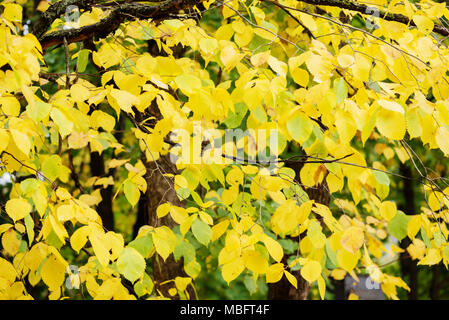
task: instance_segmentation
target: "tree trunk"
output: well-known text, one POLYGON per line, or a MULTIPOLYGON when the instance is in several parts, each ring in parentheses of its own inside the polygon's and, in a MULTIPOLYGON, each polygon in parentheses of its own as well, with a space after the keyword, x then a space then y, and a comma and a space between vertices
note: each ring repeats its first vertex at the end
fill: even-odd
MULTIPOLYGON (((412 300, 418 300, 418 268, 416 262, 412 260, 408 253, 406 249, 411 243, 410 239, 407 237, 400 242, 400 247, 406 251, 400 253, 400 261, 402 277, 404 278, 409 277, 409 288, 410 286, 409 299, 412 300)), ((403 191, 404 205, 400 208, 408 215, 412 215, 416 213, 415 202, 415 195, 413 187, 412 172, 409 166, 401 163, 400 166, 400 174, 410 179, 403 178, 403 191)))
MULTIPOLYGON (((269 284, 268 298, 274 300, 307 300, 310 292, 310 285, 300 274, 299 270, 292 273, 297 279, 298 285, 298 289, 295 289, 288 281, 284 275, 280 282, 269 284)), ((306 188, 306 192, 311 200, 315 200, 315 202, 328 206, 330 202, 330 194, 325 180, 315 188, 306 188)), ((303 166, 302 163, 291 161, 287 161, 286 166, 295 170, 295 181, 300 183, 300 171, 303 166)), ((285 265, 288 258, 284 256, 283 262, 285 265)), ((300 239, 296 238, 296 242, 300 239)), ((301 238, 300 234, 299 238, 301 238)))
MULTIPOLYGON (((114 230, 114 219, 112 207, 113 186, 109 186, 106 188, 102 188, 100 192, 102 200, 97 206, 97 211, 101 218, 105 228, 110 231, 114 230)), ((92 176, 103 177, 105 176, 105 167, 103 154, 100 155, 98 152, 90 152, 90 167, 92 176)), ((101 188, 101 186, 97 186, 94 188, 101 188)))
POLYGON ((438 264, 432 266, 433 275, 430 290, 430 299, 434 300, 438 300, 440 299, 439 295, 440 287, 440 265, 438 264))
MULTIPOLYGON (((179 200, 173 187, 173 179, 162 175, 166 173, 176 174, 178 171, 167 155, 162 156, 158 161, 148 161, 143 154, 142 159, 146 165, 147 172, 145 178, 147 185, 147 192, 143 195, 139 204, 139 209, 137 221, 134 230, 137 232, 142 222, 154 227, 166 226, 170 228, 174 228, 175 224, 172 218, 168 215, 162 218, 158 218, 156 212, 158 206, 166 202, 170 203, 177 206, 183 206, 183 203, 179 200)), ((183 260, 175 261, 172 254, 164 261, 160 256, 156 255, 153 260, 153 279, 155 283, 155 288, 161 292, 164 296, 179 299, 179 296, 170 297, 168 290, 175 287, 173 282, 163 283, 169 280, 174 280, 177 276, 186 277, 183 266, 183 260)), ((193 288, 190 285, 187 292, 192 300, 196 298, 193 288)))

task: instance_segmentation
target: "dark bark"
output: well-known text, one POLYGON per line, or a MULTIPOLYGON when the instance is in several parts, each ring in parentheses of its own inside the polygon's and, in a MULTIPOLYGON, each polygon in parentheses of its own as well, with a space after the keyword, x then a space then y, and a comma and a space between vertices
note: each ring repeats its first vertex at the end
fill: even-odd
MULTIPOLYGON (((296 271, 292 273, 297 279, 298 285, 297 291, 289 282, 284 275, 280 282, 269 284, 268 298, 275 300, 307 300, 310 292, 310 284, 300 275, 300 271, 296 271)), ((325 181, 314 188, 306 188, 306 192, 311 200, 315 200, 315 202, 326 205, 329 205, 330 201, 330 194, 325 181)), ((287 161, 286 166, 295 170, 295 180, 300 184, 300 171, 304 164, 304 163, 297 161, 287 161)), ((284 257, 284 265, 289 257, 284 257)))
MULTIPOLYGON (((418 300, 418 268, 416 262, 412 260, 408 253, 405 249, 411 244, 411 240, 407 237, 400 242, 400 247, 405 250, 400 255, 400 261, 402 277, 404 278, 408 277, 410 290, 409 295, 410 300, 418 300)), ((405 177, 408 177, 402 179, 403 185, 403 192, 404 204, 400 208, 408 215, 412 215, 416 213, 415 200, 415 194, 413 186, 413 181, 412 179, 413 175, 412 171, 408 165, 401 163, 400 166, 400 174, 405 177)))
POLYGON ((331 277, 331 282, 333 287, 330 291, 334 294, 334 299, 337 300, 345 300, 347 299, 345 291, 345 285, 344 280, 336 280, 332 278, 331 277))
MULTIPOLYGON (((33 29, 33 33, 38 39, 45 33, 52 23, 55 20, 65 13, 67 7, 71 5, 76 5, 80 9, 88 9, 93 1, 91 0, 61 0, 51 5, 45 12, 41 14, 38 21, 34 24, 33 29)), ((36 7, 39 1, 35 1, 35 5, 36 7)))
POLYGON ((430 289, 430 298, 433 300, 438 300, 440 299, 439 295, 440 287, 440 265, 438 264, 433 266, 432 267, 432 272, 433 274, 432 281, 430 289))
MULTIPOLYGON (((97 205, 97 211, 101 218, 104 226, 107 230, 114 230, 114 219, 112 207, 113 189, 111 185, 106 188, 101 189, 100 193, 102 197, 102 201, 97 205)), ((100 155, 98 152, 90 152, 90 167, 92 176, 102 177, 105 176, 105 167, 103 154, 100 155)), ((98 186, 97 188, 102 186, 98 186)))
POLYGON ((91 4, 89 0, 64 0, 55 4, 47 10, 48 12, 41 17, 33 29, 35 34, 38 38, 44 50, 50 46, 63 44, 65 38, 68 43, 83 41, 87 39, 94 39, 96 40, 104 38, 119 28, 120 24, 126 20, 143 19, 151 19, 154 21, 164 20, 170 18, 170 14, 176 13, 182 10, 191 8, 196 5, 202 2, 202 0, 171 0, 152 5, 136 3, 124 3, 110 2, 101 6, 105 9, 111 9, 109 15, 98 22, 90 25, 74 29, 60 30, 48 33, 45 33, 52 22, 62 14, 69 5, 77 5, 81 8, 87 7, 91 4))
MULTIPOLYGON (((298 271, 290 272, 296 277, 298 284, 298 288, 296 289, 293 287, 284 275, 280 281, 276 283, 269 283, 268 300, 307 300, 310 292, 310 286, 306 280, 301 277, 299 269, 298 271)), ((287 257, 283 257, 282 263, 287 264, 287 257)))
MULTIPOLYGON (((177 206, 183 206, 183 203, 179 200, 173 187, 173 179, 162 175, 166 173, 174 174, 178 173, 176 166, 172 163, 166 154, 156 161, 147 161, 143 155, 142 159, 146 165, 147 172, 145 178, 148 186, 147 191, 139 205, 139 210, 138 223, 143 223, 155 227, 166 226, 172 229, 176 225, 172 218, 168 215, 162 218, 158 218, 156 212, 158 206, 166 202, 170 203, 177 206)), ((156 255, 153 260, 153 279, 155 283, 155 287, 165 296, 169 296, 168 291, 175 286, 173 282, 163 283, 168 280, 173 280, 178 276, 183 277, 187 276, 184 270, 182 259, 176 262, 172 254, 164 261, 160 256, 156 255)), ((195 299, 195 292, 190 285, 187 290, 191 299, 195 299)), ((136 223, 135 230, 138 230, 139 224, 136 223)), ((174 299, 179 299, 179 296, 175 296, 174 299)))
MULTIPOLYGON (((411 20, 406 16, 401 14, 388 12, 377 7, 363 4, 354 1, 344 0, 296 0, 299 2, 310 4, 316 6, 326 6, 335 7, 352 11, 358 12, 362 14, 368 15, 372 14, 376 9, 378 13, 378 17, 384 20, 391 21, 395 21, 403 24, 412 26, 416 26, 413 20, 411 20)), ((443 26, 438 24, 434 24, 433 32, 437 33, 444 36, 449 36, 449 30, 443 26)), ((275 4, 278 1, 268 0, 262 0, 262 1, 275 4)), ((287 10, 290 8, 282 6, 287 10)))

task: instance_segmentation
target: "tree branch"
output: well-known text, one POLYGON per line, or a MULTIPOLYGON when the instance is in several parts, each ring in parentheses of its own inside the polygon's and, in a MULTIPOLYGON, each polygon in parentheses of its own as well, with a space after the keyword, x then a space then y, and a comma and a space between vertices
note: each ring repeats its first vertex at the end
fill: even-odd
MULTIPOLYGON (((390 21, 394 21, 408 25, 415 26, 417 25, 414 22, 406 16, 401 14, 394 13, 390 13, 376 7, 353 2, 348 0, 298 0, 296 1, 311 4, 317 6, 325 6, 336 7, 353 11, 368 15, 372 13, 373 9, 378 10, 379 18, 385 20, 390 21)), ((444 36, 449 36, 449 31, 443 26, 435 24, 433 30, 433 32, 437 33, 444 36)), ((276 1, 270 0, 260 0, 262 1, 273 4, 278 6, 280 4, 276 1)))
MULTIPOLYGON (((155 21, 169 18, 170 14, 176 13, 180 11, 194 6, 199 4, 204 0, 170 0, 156 5, 150 5, 135 3, 125 3, 121 4, 113 3, 109 5, 98 5, 102 8, 111 10, 109 15, 98 22, 94 24, 75 29, 61 30, 56 31, 46 34, 40 33, 39 40, 44 50, 49 47, 55 45, 62 44, 65 37, 68 43, 79 42, 91 38, 99 39, 104 38, 117 29, 124 20, 145 19, 151 19, 155 21)), ((58 13, 62 13, 61 9, 62 5, 54 10, 56 13, 50 16, 53 17, 58 13)), ((68 0, 63 2, 78 3, 74 0, 68 0)), ((89 0, 77 0, 80 1, 89 2, 89 0)), ((40 28, 43 28, 44 22, 42 22, 40 28)))
POLYGON ((75 5, 80 9, 84 9, 86 10, 90 8, 92 0, 63 0, 53 4, 41 15, 39 19, 35 24, 33 28, 33 34, 39 39, 48 29, 53 22, 55 20, 61 16, 66 10, 70 5, 75 5))

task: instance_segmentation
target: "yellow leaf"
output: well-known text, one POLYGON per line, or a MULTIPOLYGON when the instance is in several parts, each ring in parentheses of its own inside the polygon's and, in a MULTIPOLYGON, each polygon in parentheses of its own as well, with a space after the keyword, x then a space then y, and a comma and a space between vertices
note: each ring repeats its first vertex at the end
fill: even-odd
POLYGON ((192 279, 189 277, 176 277, 175 280, 175 284, 177 289, 181 291, 185 291, 188 285, 191 283, 192 279))
POLYGON ((338 110, 335 115, 336 118, 335 123, 340 139, 342 143, 349 144, 351 140, 357 132, 357 128, 356 123, 352 116, 350 112, 338 110))
POLYGON ((0 152, 2 152, 7 148, 9 141, 9 135, 6 129, 0 129, 0 152))
POLYGON ((104 240, 104 234, 103 234, 99 232, 91 232, 88 236, 93 248, 95 255, 102 266, 107 266, 109 263, 110 258, 110 254, 109 249, 105 247, 104 240))
POLYGON ((122 90, 112 89, 110 95, 115 99, 117 103, 120 108, 121 109, 126 112, 131 113, 133 112, 131 108, 134 105, 138 104, 138 100, 136 96, 126 91, 122 90))
POLYGON ((5 209, 8 215, 15 221, 22 219, 30 213, 32 209, 31 205, 25 199, 21 198, 10 199, 6 204, 5 209))
POLYGON ((299 13, 299 17, 304 25, 312 32, 317 31, 317 27, 316 23, 315 18, 308 14, 301 12, 299 13))
POLYGON ((272 265, 268 268, 266 275, 266 282, 269 283, 274 283, 280 281, 283 275, 284 271, 284 265, 281 263, 277 263, 272 265))
POLYGON ((271 54, 269 53, 272 53, 268 50, 269 51, 264 51, 256 54, 252 56, 250 60, 252 64, 256 67, 258 67, 266 63, 271 54))
POLYGON ((298 224, 296 215, 291 213, 295 213, 298 211, 298 207, 296 205, 295 201, 287 200, 276 209, 271 219, 271 223, 273 227, 273 231, 278 234, 285 234, 294 230, 295 230, 298 224))
POLYGON ((6 281, 7 285, 11 285, 15 280, 17 275, 17 272, 11 263, 4 259, 0 257, 0 290, 2 290, 1 285, 1 280, 3 279, 6 281))
POLYGON ((39 268, 46 257, 47 257, 48 253, 48 248, 46 244, 42 242, 39 242, 32 247, 30 251, 26 253, 24 260, 25 264, 30 270, 35 271, 39 268))
POLYGON ((222 274, 223 278, 228 284, 238 276, 240 275, 240 274, 244 269, 245 268, 243 259, 240 257, 228 263, 223 265, 222 270, 222 274))
POLYGON ((260 274, 264 274, 267 272, 268 268, 268 262, 258 251, 254 250, 250 250, 243 253, 243 258, 246 269, 247 268, 255 273, 260 274))
POLYGON ((158 206, 157 211, 156 209, 157 217, 160 218, 161 218, 167 215, 170 211, 170 203, 166 202, 158 206))
POLYGON ((310 240, 313 246, 317 249, 323 248, 325 244, 326 240, 326 236, 322 233, 322 228, 320 224, 317 220, 313 220, 308 224, 307 236, 310 240))
POLYGON ((348 297, 348 300, 359 300, 359 299, 358 295, 354 294, 355 293, 350 293, 348 297))
POLYGON ((285 77, 287 73, 288 69, 288 65, 284 62, 280 61, 272 56, 271 55, 268 59, 268 63, 271 69, 275 71, 278 77, 285 77))
POLYGON ((78 253, 83 248, 86 243, 88 239, 88 236, 91 230, 92 229, 88 226, 84 226, 79 228, 71 235, 70 242, 72 248, 78 253))
POLYGON ((7 115, 8 116, 17 117, 20 113, 20 104, 18 100, 14 97, 1 97, 0 99, 0 103, 3 113, 7 115))
POLYGON ((422 224, 422 220, 420 215, 414 215, 416 216, 412 216, 408 223, 407 228, 407 234, 410 239, 413 240, 420 229, 422 224))
POLYGON ((318 286, 320 297, 323 301, 324 300, 326 288, 326 285, 324 280, 323 277, 320 276, 318 279, 318 286))
POLYGON ((434 22, 429 18, 425 16, 421 15, 414 15, 413 18, 413 20, 417 27, 419 31, 427 35, 427 34, 431 33, 434 27, 434 22))
POLYGON ((354 64, 355 62, 354 56, 352 55, 341 53, 337 56, 337 60, 339 64, 342 68, 347 68, 354 64))
POLYGON ((269 253, 273 258, 275 261, 280 262, 284 254, 282 246, 275 240, 267 235, 264 235, 263 239, 262 240, 266 247, 269 253))
POLYGON ((68 221, 74 218, 76 214, 76 207, 72 204, 68 205, 62 205, 57 208, 56 213, 58 220, 62 222, 68 221))
POLYGON ((307 87, 307 86, 309 82, 309 73, 305 70, 301 68, 297 68, 290 72, 294 81, 298 84, 303 87, 307 87))
POLYGON ((70 87, 70 93, 73 99, 78 102, 79 101, 84 101, 90 98, 91 93, 89 89, 83 85, 78 83, 74 84, 70 87))
POLYGON ((47 10, 50 5, 51 4, 47 1, 45 0, 41 0, 43 1, 40 1, 36 9, 37 11, 44 12, 47 10))
POLYGON ((66 267, 52 254, 47 260, 43 266, 41 271, 41 275, 43 282, 49 287, 50 291, 54 291, 60 287, 63 283, 65 278, 65 273, 66 267))
POLYGON ((188 218, 189 216, 185 209, 181 207, 173 206, 171 206, 170 209, 170 214, 172 218, 176 223, 181 224, 185 221, 184 220, 188 218))
POLYGON ((213 38, 209 38, 209 39, 204 38, 199 41, 199 46, 202 51, 207 55, 213 55, 216 50, 218 46, 218 44, 217 40, 213 38))
POLYGON ((5 232, 12 228, 13 227, 15 227, 11 224, 7 223, 5 224, 1 224, 0 227, 0 235, 5 232))
POLYGON ((404 109, 398 103, 390 101, 384 100, 379 100, 378 103, 382 107, 377 115, 376 120, 376 126, 380 133, 386 137, 393 140, 399 140, 403 138, 405 134, 406 130, 406 122, 404 113, 404 109))
POLYGON ((244 176, 242 171, 238 167, 234 166, 228 173, 226 177, 226 180, 231 186, 236 185, 242 184, 244 176))
POLYGON ((59 132, 63 138, 70 134, 73 130, 74 124, 69 118, 67 114, 58 108, 53 108, 50 113, 50 115, 55 124, 57 125, 59 132))
POLYGON ((53 214, 49 214, 48 217, 51 226, 53 230, 59 238, 63 243, 65 242, 65 238, 68 237, 67 231, 66 230, 62 223, 55 218, 53 214))
POLYGON ((230 221, 229 220, 226 220, 222 221, 212 227, 212 236, 211 241, 214 241, 218 239, 224 234, 228 227, 230 223, 230 221))
POLYGON ((4 4, 1 4, 4 6, 4 10, 2 16, 6 19, 13 22, 21 22, 22 20, 22 8, 23 7, 18 4, 12 3, 8 3, 4 4))
POLYGON ((380 215, 388 221, 389 221, 396 215, 397 211, 396 205, 394 202, 390 201, 384 201, 380 206, 379 211, 380 215))
POLYGON ((296 290, 297 288, 297 281, 296 277, 286 270, 284 270, 284 273, 287 279, 295 288, 296 290))
POLYGON ((188 188, 188 184, 187 180, 184 176, 180 175, 176 175, 174 180, 174 184, 176 191, 179 188, 188 188))
POLYGON ((345 270, 339 269, 338 268, 333 270, 332 271, 331 276, 336 280, 343 280, 347 272, 345 270))
POLYGON ((363 229, 359 227, 352 226, 347 229, 344 232, 342 236, 341 241, 343 248, 349 252, 354 253, 355 253, 360 249, 364 242, 364 234, 363 229))
POLYGON ((202 86, 201 84, 201 80, 197 77, 193 75, 187 74, 183 74, 181 75, 180 75, 175 78, 175 82, 179 89, 183 91, 184 93, 189 95, 193 93, 194 91, 199 90, 202 86))
POLYGON ((307 262, 302 266, 301 271, 301 276, 310 283, 314 282, 320 278, 321 271, 322 269, 320 263, 314 260, 307 260, 307 262))
POLYGON ((409 245, 409 246, 407 249, 408 253, 409 253, 413 260, 418 259, 422 259, 424 256, 426 249, 424 242, 417 238, 415 238, 414 240, 413 238, 413 243, 409 245))
POLYGON ((339 267, 340 267, 348 272, 352 271, 355 267, 356 266, 360 256, 360 250, 359 252, 358 250, 356 254, 351 253, 346 250, 342 249, 337 252, 337 260, 339 267))
POLYGON ((238 185, 230 187, 230 188, 223 191, 221 198, 224 204, 229 205, 233 203, 237 200, 239 193, 239 188, 238 185))
POLYGON ((175 247, 176 243, 176 237, 171 229, 165 226, 163 226, 155 229, 152 235, 156 251, 165 261, 173 251, 175 247))
POLYGON ((441 126, 437 129, 435 137, 438 147, 443 151, 445 155, 449 155, 449 130, 445 127, 441 126))
POLYGON ((434 248, 430 248, 432 249, 429 249, 426 256, 420 261, 419 261, 418 265, 434 265, 440 262, 442 258, 440 252, 440 250, 434 248))
POLYGON ((24 153, 27 157, 28 156, 31 149, 31 143, 29 137, 24 133, 15 129, 10 129, 10 132, 13 138, 13 140, 20 151, 24 153))
POLYGON ((96 110, 92 112, 90 119, 90 123, 92 127, 96 129, 100 127, 101 127, 107 131, 112 131, 115 125, 115 121, 114 117, 104 112, 99 110, 96 110))

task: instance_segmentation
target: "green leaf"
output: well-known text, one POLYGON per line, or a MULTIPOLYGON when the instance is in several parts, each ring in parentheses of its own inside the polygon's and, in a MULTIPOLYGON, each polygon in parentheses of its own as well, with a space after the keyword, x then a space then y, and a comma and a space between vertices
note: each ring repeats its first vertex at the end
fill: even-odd
POLYGON ((432 246, 429 238, 427 234, 427 233, 423 227, 421 227, 421 231, 420 229, 422 239, 425 244, 427 248, 431 248, 432 246))
POLYGON ((247 113, 248 112, 248 108, 246 104, 241 102, 242 103, 237 103, 234 105, 235 113, 231 110, 228 111, 228 115, 226 119, 224 120, 224 124, 229 128, 236 128, 240 126, 242 121, 247 113))
POLYGON ((50 104, 42 102, 43 101, 35 101, 34 105, 29 104, 27 107, 27 112, 30 118, 36 122, 42 121, 44 119, 48 116, 52 107, 50 104))
POLYGON ((133 182, 129 180, 126 180, 124 184, 124 190, 125 196, 126 198, 133 207, 138 203, 140 196, 140 192, 136 184, 133 182))
POLYGON ((128 247, 131 247, 135 249, 144 257, 148 257, 153 247, 153 240, 151 236, 150 235, 146 235, 141 237, 140 237, 132 241, 128 244, 128 247))
POLYGON ((82 73, 83 72, 84 72, 87 66, 89 56, 89 52, 91 52, 87 49, 84 49, 79 52, 79 53, 77 61, 77 71, 82 73))
POLYGON ((183 91, 183 93, 187 94, 191 94, 196 90, 200 89, 201 87, 201 83, 200 79, 195 76, 188 74, 184 74, 180 75, 175 78, 175 82, 179 89, 183 91))
POLYGON ((301 112, 296 114, 296 116, 292 118, 287 121, 287 129, 289 133, 297 142, 302 143, 306 141, 309 137, 312 132, 313 126, 311 120, 307 118, 307 116, 301 112))
POLYGON ((61 158, 57 155, 52 155, 43 162, 41 169, 43 175, 47 178, 51 180, 54 180, 59 177, 62 172, 62 163, 61 158))
POLYGON ((187 275, 193 278, 196 278, 199 274, 201 270, 201 265, 195 260, 193 260, 188 263, 184 265, 184 269, 187 275))
POLYGON ((199 219, 196 219, 192 224, 191 228, 194 235, 197 240, 204 245, 207 246, 211 240, 212 235, 212 231, 209 225, 199 219))
POLYGON ((50 115, 52 119, 56 124, 58 126, 59 132, 63 138, 72 132, 74 124, 67 117, 63 112, 56 108, 53 108, 50 113, 50 115))
POLYGON ((337 259, 336 252, 332 251, 331 247, 330 246, 329 240, 327 238, 325 248, 326 252, 327 260, 331 265, 330 264, 329 268, 334 267, 332 268, 336 268, 338 265, 337 259))
POLYGON ((340 104, 347 98, 348 92, 347 86, 345 81, 343 78, 339 78, 334 81, 334 89, 336 96, 336 100, 337 104, 340 104))
POLYGON ((135 291, 139 298, 146 294, 151 294, 153 290, 154 286, 154 284, 150 277, 145 273, 144 274, 143 278, 135 283, 134 288, 135 291))
POLYGON ((33 178, 30 178, 25 180, 20 183, 20 189, 23 194, 26 195, 32 194, 35 190, 36 191, 39 186, 39 184, 38 180, 33 178))
POLYGON ((394 218, 389 222, 388 226, 388 230, 391 234, 392 235, 400 241, 401 240, 407 236, 407 226, 410 219, 410 217, 409 217, 402 212, 398 211, 394 218))
POLYGON ((382 185, 386 185, 389 186, 390 182, 388 175, 384 172, 379 171, 375 170, 372 170, 373 174, 377 182, 382 185))
POLYGON ((182 201, 186 199, 190 196, 190 189, 188 188, 180 188, 176 190, 176 191, 178 198, 182 201))
POLYGON ((283 249, 285 254, 291 254, 296 253, 298 245, 297 242, 294 241, 290 239, 278 239, 277 241, 280 243, 283 249))
POLYGON ((128 280, 133 283, 138 279, 143 276, 146 267, 146 263, 143 257, 136 249, 130 247, 126 247, 122 252, 119 257, 117 261, 117 268, 120 273, 128 280))
POLYGON ((446 240, 444 236, 441 232, 442 231, 436 231, 438 232, 434 232, 434 239, 435 245, 438 249, 439 248, 446 242, 446 240))
POLYGON ((177 262, 182 256, 184 259, 184 263, 188 263, 194 260, 195 258, 195 249, 191 243, 183 241, 180 245, 179 245, 175 247, 174 253, 174 257, 177 262))
POLYGON ((26 217, 25 215, 24 221, 25 223, 28 240, 29 245, 31 248, 32 241, 33 243, 35 233, 34 230, 34 223, 33 219, 29 213, 26 217))
POLYGON ((246 288, 250 294, 251 295, 252 295, 257 292, 257 284, 253 277, 251 276, 245 276, 244 280, 244 284, 246 288))

